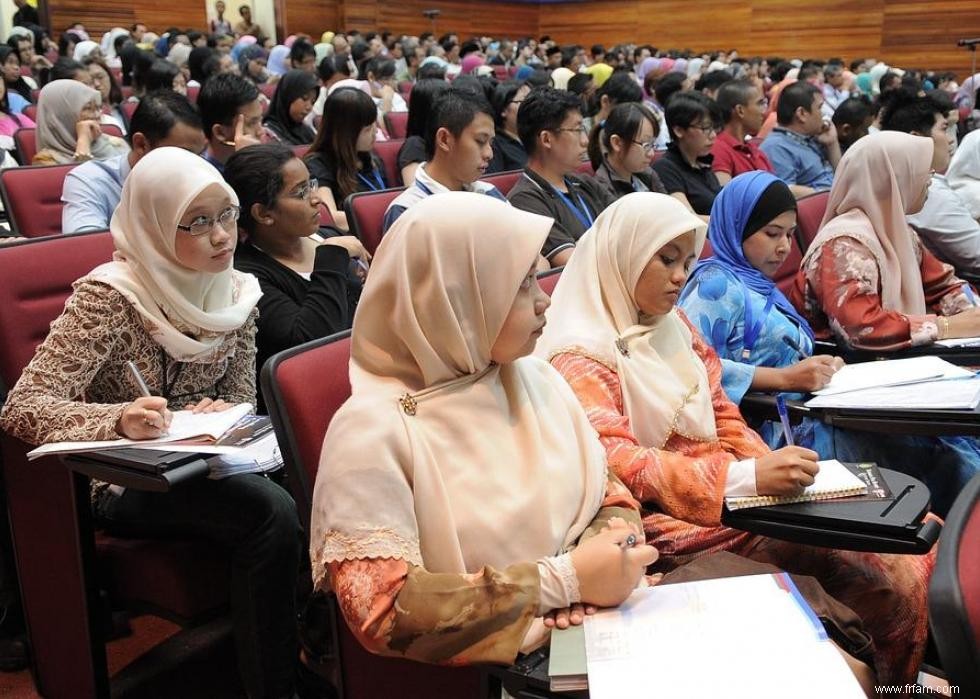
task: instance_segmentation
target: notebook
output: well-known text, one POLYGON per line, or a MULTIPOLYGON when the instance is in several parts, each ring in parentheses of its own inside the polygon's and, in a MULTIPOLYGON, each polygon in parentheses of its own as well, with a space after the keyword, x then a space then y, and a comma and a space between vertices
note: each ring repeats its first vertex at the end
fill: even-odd
MULTIPOLYGON (((194 414, 188 410, 175 411, 167 434, 156 439, 142 440, 120 439, 100 441, 61 442, 42 445, 27 454, 28 459, 32 460, 46 455, 79 453, 98 450, 122 448, 162 448, 178 450, 190 450, 206 452, 214 445, 242 419, 253 412, 253 406, 248 403, 242 403, 220 412, 194 414)), ((217 453, 234 452, 234 447, 220 446, 215 448, 217 453)))
POLYGON ((728 509, 732 511, 748 508, 807 502, 867 494, 868 488, 865 482, 837 460, 818 461, 819 470, 812 485, 805 488, 803 494, 792 496, 768 496, 764 495, 754 496, 729 497, 725 499, 728 509))
POLYGON ((857 391, 870 388, 908 384, 932 380, 970 377, 972 373, 938 357, 932 356, 924 356, 905 359, 876 361, 845 365, 833 377, 826 387, 813 393, 817 396, 827 396, 857 391))
POLYGON ((550 690, 558 692, 588 689, 587 660, 585 642, 585 625, 569 626, 565 629, 553 629, 551 635, 548 674, 550 678, 550 690))
POLYGON ((805 403, 808 408, 864 409, 869 410, 974 410, 980 403, 980 378, 971 375, 969 379, 929 381, 905 385, 872 388, 841 394, 816 396, 805 403))

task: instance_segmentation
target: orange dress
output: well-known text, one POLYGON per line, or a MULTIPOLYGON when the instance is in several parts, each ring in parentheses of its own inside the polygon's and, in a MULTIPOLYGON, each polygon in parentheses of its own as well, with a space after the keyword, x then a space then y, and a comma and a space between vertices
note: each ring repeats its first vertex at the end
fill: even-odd
POLYGON ((926 602, 928 583, 935 561, 935 550, 922 557, 846 551, 789 543, 724 527, 720 521, 728 464, 736 460, 762 456, 770 450, 747 424, 721 387, 721 360, 681 313, 693 333, 692 351, 704 362, 709 378, 717 430, 717 441, 697 441, 673 432, 662 448, 642 447, 631 430, 629 418, 625 414, 618 374, 605 364, 575 352, 559 353, 551 362, 572 386, 607 451, 609 466, 642 504, 647 541, 660 551, 659 565, 672 569, 709 553, 727 551, 795 573, 815 577, 827 592, 857 612, 875 641, 875 667, 880 682, 899 684, 914 681, 924 653, 928 626, 926 602))

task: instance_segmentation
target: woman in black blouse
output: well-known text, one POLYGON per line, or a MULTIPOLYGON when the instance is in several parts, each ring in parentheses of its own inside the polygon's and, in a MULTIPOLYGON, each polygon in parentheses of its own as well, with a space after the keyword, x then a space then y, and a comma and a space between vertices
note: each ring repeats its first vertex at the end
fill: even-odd
POLYGON ((238 195, 241 211, 239 226, 247 233, 247 241, 239 245, 235 254, 235 268, 258 277, 262 293, 259 303, 256 371, 260 370, 265 360, 277 352, 351 327, 355 306, 360 293, 360 283, 348 273, 354 257, 366 266, 370 256, 355 236, 335 236, 319 238, 319 205, 316 180, 311 178, 306 166, 290 149, 279 144, 264 144, 245 148, 233 155, 226 164, 225 178, 238 195))
POLYGON ((522 169, 526 166, 528 155, 517 133, 517 114, 521 103, 530 91, 530 85, 519 81, 508 81, 497 85, 491 100, 495 115, 496 134, 492 143, 493 156, 487 173, 501 172, 522 169))
POLYGON ((409 113, 406 130, 406 141, 398 152, 397 163, 405 186, 410 187, 414 182, 416 167, 427 160, 425 139, 429 117, 434 113, 434 106, 439 97, 449 89, 449 83, 442 79, 424 79, 417 82, 411 93, 409 103, 409 113))
POLYGON ((383 164, 372 151, 377 131, 377 108, 373 99, 359 88, 345 87, 337 90, 326 99, 318 133, 305 160, 311 175, 319 181, 319 201, 327 207, 337 228, 344 231, 348 230, 347 218, 342 208, 344 200, 351 194, 366 191, 379 191, 387 188, 383 164))

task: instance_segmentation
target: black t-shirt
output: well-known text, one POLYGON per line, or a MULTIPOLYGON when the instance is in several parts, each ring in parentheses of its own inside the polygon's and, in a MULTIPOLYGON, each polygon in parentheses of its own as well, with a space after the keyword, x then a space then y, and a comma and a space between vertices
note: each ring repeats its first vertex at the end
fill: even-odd
POLYGON ((356 178, 357 188, 351 192, 342 192, 336 175, 336 165, 330 157, 323 151, 306 155, 305 161, 311 176, 317 179, 321 187, 328 187, 332 192, 336 206, 341 209, 344 201, 349 194, 368 191, 376 191, 387 188, 383 163, 376 155, 363 153, 359 154, 361 166, 356 178))
POLYGON ((493 157, 487 171, 489 173, 503 172, 512 170, 523 169, 527 163, 528 156, 521 142, 502 132, 498 132, 492 141, 493 157))
POLYGON ((695 212, 700 215, 709 215, 715 197, 722 187, 711 168, 713 158, 709 155, 698 159, 698 167, 692 167, 684 158, 675 143, 671 143, 665 155, 653 164, 653 169, 661 180, 668 194, 684 193, 695 212))
POLYGON ((421 163, 427 160, 425 145, 423 137, 417 136, 411 136, 407 138, 399 151, 397 158, 397 164, 400 171, 408 165, 421 163))

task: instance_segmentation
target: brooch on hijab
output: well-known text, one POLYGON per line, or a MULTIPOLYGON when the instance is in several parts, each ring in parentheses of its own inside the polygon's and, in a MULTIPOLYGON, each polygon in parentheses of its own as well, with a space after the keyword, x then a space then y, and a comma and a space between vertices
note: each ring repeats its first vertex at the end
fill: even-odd
POLYGON ((617 349, 623 356, 628 357, 630 356, 630 352, 625 339, 619 338, 615 341, 615 345, 617 349))
POLYGON ((405 413, 410 416, 415 416, 417 411, 417 401, 410 394, 406 393, 397 400, 405 413))

